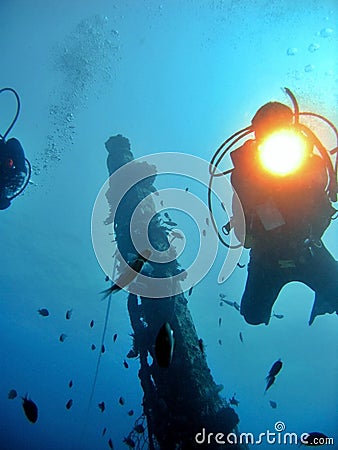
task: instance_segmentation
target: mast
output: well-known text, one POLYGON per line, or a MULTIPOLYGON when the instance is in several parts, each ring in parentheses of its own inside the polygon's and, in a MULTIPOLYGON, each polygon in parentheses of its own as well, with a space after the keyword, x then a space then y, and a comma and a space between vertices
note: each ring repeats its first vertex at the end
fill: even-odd
MULTIPOLYGON (((127 357, 139 357, 140 367, 138 374, 143 392, 143 419, 147 435, 146 442, 134 429, 125 440, 126 444, 136 448, 149 448, 149 450, 190 450, 202 448, 203 432, 205 445, 209 434, 213 433, 208 449, 224 449, 241 450, 248 447, 242 444, 217 444, 214 437, 218 433, 233 436, 233 442, 238 435, 237 425, 239 421, 238 415, 220 395, 223 386, 216 384, 212 376, 200 341, 188 308, 188 303, 183 293, 161 298, 142 297, 129 292, 127 304, 133 335, 133 345, 127 357), (159 368, 154 355, 154 344, 159 330, 165 322, 169 323, 173 331, 175 342, 173 358, 169 368, 159 368), (195 442, 198 434, 199 443, 195 442)), ((154 186, 156 169, 145 162, 135 162, 134 170, 138 170, 147 177, 133 186, 119 203, 114 216, 110 214, 105 224, 113 224, 117 247, 124 259, 128 260, 128 254, 136 252, 130 237, 130 227, 131 217, 137 205, 150 194, 157 192, 154 186)), ((134 160, 130 147, 129 140, 121 135, 110 137, 105 145, 108 152, 107 165, 110 176, 125 164, 134 160)), ((148 197, 143 207, 146 212, 144 220, 151 214, 152 218, 149 224, 149 240, 155 249, 161 251, 170 248, 166 227, 161 222, 152 199, 148 197)), ((168 263, 152 264, 153 272, 151 277, 165 277, 170 281, 171 277, 184 272, 176 259, 168 263)), ((112 177, 106 196, 110 206, 114 205, 114 177, 112 177)))

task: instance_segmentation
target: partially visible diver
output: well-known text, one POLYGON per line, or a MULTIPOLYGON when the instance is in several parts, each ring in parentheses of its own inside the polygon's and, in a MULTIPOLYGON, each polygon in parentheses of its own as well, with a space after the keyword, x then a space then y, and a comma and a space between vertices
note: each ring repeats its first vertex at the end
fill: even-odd
MULTIPOLYGON (((337 147, 329 152, 311 129, 299 121, 300 116, 318 117, 333 129, 338 141, 338 132, 331 122, 323 116, 309 112, 300 112, 296 99, 290 90, 285 88, 293 103, 294 110, 279 102, 270 102, 262 106, 253 117, 251 126, 237 132, 217 150, 211 165, 222 149, 223 152, 216 165, 228 150, 241 139, 249 134, 254 132, 254 139, 250 139, 230 153, 234 168, 223 173, 231 173, 231 183, 239 198, 245 219, 245 232, 244 247, 251 249, 246 286, 241 302, 240 312, 248 323, 255 325, 263 323, 268 325, 272 308, 283 286, 292 281, 301 281, 315 291, 315 299, 309 322, 310 326, 317 315, 338 312, 338 264, 323 244, 322 237, 337 211, 331 204, 337 201, 337 147), (336 162, 334 167, 329 153, 336 155, 336 162), (223 146, 235 138, 225 151, 223 146)), ((226 235, 233 226, 236 236, 240 239, 236 224, 238 213, 238 202, 233 201, 233 217, 225 227, 226 235)))
POLYGON ((28 184, 31 172, 30 162, 25 157, 24 151, 18 139, 14 138, 6 139, 7 136, 16 122, 20 109, 20 101, 17 93, 11 88, 0 89, 0 94, 6 91, 14 92, 17 102, 17 112, 11 124, 3 135, 0 134, 0 210, 7 209, 10 205, 12 200, 20 194, 28 184))

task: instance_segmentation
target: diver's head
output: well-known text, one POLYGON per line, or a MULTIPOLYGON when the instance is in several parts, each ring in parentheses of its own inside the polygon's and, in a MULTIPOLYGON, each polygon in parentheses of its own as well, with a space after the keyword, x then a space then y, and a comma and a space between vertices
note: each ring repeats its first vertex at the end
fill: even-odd
POLYGON ((125 137, 120 134, 118 134, 118 135, 110 137, 105 143, 106 150, 110 153, 115 153, 116 151, 120 151, 122 152, 126 150, 130 150, 130 144, 129 139, 125 137))
POLYGON ((278 129, 290 127, 293 123, 293 113, 291 109, 287 106, 281 103, 277 102, 269 102, 261 107, 256 113, 252 120, 252 130, 254 131, 255 135, 257 141, 260 141, 273 132, 278 130, 278 129))

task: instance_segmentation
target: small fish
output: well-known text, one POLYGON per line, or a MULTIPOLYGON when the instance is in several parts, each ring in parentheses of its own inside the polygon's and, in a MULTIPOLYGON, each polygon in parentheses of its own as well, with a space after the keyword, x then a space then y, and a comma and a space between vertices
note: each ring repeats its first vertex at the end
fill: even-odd
POLYGON ((94 351, 96 348, 95 344, 92 344, 91 346, 91 350, 94 351))
POLYGON ((22 398, 23 403, 22 404, 23 409, 26 416, 28 420, 32 423, 36 423, 38 418, 38 408, 36 404, 31 400, 28 399, 28 394, 26 394, 25 398, 22 398))
POLYGON ((44 317, 50 316, 48 315, 51 313, 49 313, 48 309, 45 308, 41 308, 37 310, 40 315, 44 317))
POLYGON ((159 331, 156 338, 155 345, 155 355, 157 363, 160 367, 164 368, 168 368, 172 360, 174 347, 174 343, 173 330, 171 329, 170 324, 167 322, 162 325, 159 331))
POLYGON ((91 329, 92 328, 93 328, 95 322, 93 321, 95 320, 91 320, 89 325, 91 329))
POLYGON ((109 277, 110 276, 106 275, 105 280, 107 283, 109 281, 109 277))
POLYGON ((240 340, 243 344, 244 342, 242 332, 240 332, 239 335, 240 340))
POLYGON ((188 292, 188 294, 190 297, 193 291, 193 286, 191 286, 188 292))
POLYGON ((101 352, 102 354, 105 353, 105 347, 103 343, 101 347, 101 352))
POLYGON ((233 307, 238 311, 240 311, 240 306, 237 302, 233 302, 233 307))
POLYGON ((102 402, 98 403, 98 406, 101 412, 103 413, 105 410, 105 404, 102 400, 102 402))
POLYGON ((265 392, 270 388, 275 381, 275 376, 270 376, 272 377, 266 377, 267 383, 265 390, 265 392))
POLYGON ((232 398, 229 399, 229 403, 232 405, 237 406, 239 405, 239 402, 235 397, 236 394, 233 394, 232 398))
POLYGON ((179 225, 177 223, 170 220, 166 220, 168 221, 164 221, 162 222, 169 226, 175 226, 179 225))
POLYGON ((119 404, 123 406, 125 403, 125 401, 123 397, 121 396, 119 399, 119 404))
POLYGON ((329 442, 327 441, 328 437, 324 434, 320 432, 311 432, 306 434, 308 435, 306 436, 302 435, 301 442, 303 445, 308 446, 317 446, 324 445, 329 442))
POLYGON ((65 406, 67 410, 71 410, 69 409, 71 408, 73 404, 73 400, 71 399, 69 399, 66 404, 65 406))
POLYGON ((161 200, 160 203, 160 204, 163 208, 164 205, 163 200, 161 200))
POLYGON ((171 236, 173 236, 173 238, 182 239, 183 239, 184 236, 181 233, 174 230, 171 230, 171 236))
POLYGON ((206 231, 207 230, 203 229, 202 234, 205 238, 206 235, 206 231))
POLYGON ((221 316, 218 320, 218 323, 219 327, 220 327, 222 323, 222 319, 221 316))
POLYGON ((72 311, 74 310, 71 309, 66 311, 66 315, 65 316, 66 320, 70 320, 72 315, 72 311))
POLYGON ((225 304, 221 301, 219 304, 220 307, 223 307, 224 305, 225 304))
POLYGON ((198 341, 199 348, 202 354, 204 355, 205 353, 205 346, 202 338, 201 337, 198 341))
POLYGON ((59 341, 62 342, 64 342, 66 340, 67 336, 66 334, 62 333, 59 337, 59 341))
POLYGON ((273 314, 273 318, 274 317, 278 319, 283 319, 284 317, 284 315, 282 314, 273 314))
POLYGON ((102 432, 102 436, 104 436, 107 430, 107 429, 108 428, 104 427, 102 432))
POLYGON ((138 424, 136 425, 135 425, 134 429, 137 433, 141 434, 144 433, 145 429, 143 425, 142 424, 138 424))
POLYGON ((138 354, 138 352, 134 349, 130 349, 127 355, 126 354, 127 358, 131 359, 132 358, 137 358, 138 354))
POLYGON ((113 443, 111 437, 108 441, 109 448, 113 450, 114 446, 113 448, 113 443))
POLYGON ((234 303, 235 302, 231 301, 225 299, 222 299, 222 303, 223 302, 228 305, 234 307, 234 303))
POLYGON ((69 388, 72 388, 73 384, 73 382, 71 379, 68 384, 69 388))
POLYGON ((125 438, 124 438, 123 442, 128 446, 132 448, 135 448, 135 444, 136 445, 134 441, 129 437, 125 438))
POLYGON ((206 225, 209 226, 209 218, 206 218, 206 225))
POLYGON ((277 407, 277 403, 274 401, 271 400, 269 401, 271 408, 276 409, 277 407))
POLYGON ((133 410, 129 410, 127 414, 130 416, 133 416, 134 415, 134 411, 133 410))
POLYGON ((129 366, 126 360, 124 360, 123 363, 124 366, 127 370, 129 367, 129 366))
POLYGON ((267 377, 266 378, 267 384, 265 390, 265 392, 271 387, 275 380, 276 375, 278 374, 281 369, 283 364, 281 360, 280 359, 274 363, 271 368, 267 377))
POLYGON ((282 359, 278 359, 272 366, 269 372, 268 377, 272 376, 276 376, 280 371, 283 365, 283 364, 281 360, 282 359))
POLYGON ((223 346, 222 345, 222 340, 220 338, 218 341, 219 345, 223 346))
POLYGON ((144 254, 138 254, 132 263, 121 273, 116 282, 109 288, 101 292, 104 296, 103 299, 107 298, 110 295, 114 293, 119 291, 129 285, 136 277, 141 271, 144 265, 150 257, 152 252, 148 248, 142 252, 144 254))
POLYGON ((245 267, 245 264, 243 264, 237 263, 237 266, 242 269, 243 268, 245 267))
POLYGON ((8 393, 8 399, 15 399, 17 396, 18 395, 16 390, 15 389, 11 389, 8 393))
POLYGON ((116 342, 118 335, 116 332, 113 336, 113 342, 116 342))

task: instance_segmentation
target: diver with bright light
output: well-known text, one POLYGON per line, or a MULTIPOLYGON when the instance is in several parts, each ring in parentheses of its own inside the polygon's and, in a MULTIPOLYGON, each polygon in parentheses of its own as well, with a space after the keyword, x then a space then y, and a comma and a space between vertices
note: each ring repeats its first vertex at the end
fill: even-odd
POLYGON ((3 135, 0 134, 0 210, 7 209, 10 205, 12 200, 20 194, 26 187, 29 181, 31 172, 31 167, 29 162, 25 157, 24 151, 18 139, 14 138, 6 139, 8 135, 15 123, 18 117, 20 109, 20 101, 18 95, 14 89, 10 88, 4 88, 0 90, 0 94, 7 91, 11 92, 15 95, 17 103, 17 112, 11 124, 3 135))
MULTIPOLYGON (((241 313, 247 322, 254 325, 269 322, 272 308, 283 286, 292 281, 301 281, 315 291, 315 299, 309 322, 310 326, 317 315, 338 312, 338 264, 322 243, 322 237, 337 212, 331 203, 337 201, 337 160, 334 166, 331 160, 330 153, 337 157, 337 148, 329 152, 311 129, 299 120, 302 115, 314 116, 322 120, 332 128, 338 140, 337 130, 327 119, 314 113, 300 113, 297 102, 292 92, 285 88, 293 103, 294 110, 279 102, 270 102, 261 107, 253 117, 251 126, 239 131, 225 141, 217 151, 211 163, 213 177, 220 162, 233 145, 251 133, 254 133, 254 139, 248 139, 238 148, 232 151, 230 155, 234 168, 221 174, 231 173, 231 182, 240 200, 244 213, 246 224, 246 234, 243 246, 251 249, 247 280, 241 303, 241 313)), ((234 201, 233 208, 233 216, 223 230, 227 235, 233 226, 236 237, 236 206, 234 201)))

